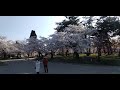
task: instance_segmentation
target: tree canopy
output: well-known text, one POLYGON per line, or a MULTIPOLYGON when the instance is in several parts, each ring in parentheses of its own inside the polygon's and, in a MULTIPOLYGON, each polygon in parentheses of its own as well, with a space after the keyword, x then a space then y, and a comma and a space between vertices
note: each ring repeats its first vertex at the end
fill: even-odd
POLYGON ((78 16, 65 16, 66 19, 61 22, 55 24, 59 25, 54 29, 58 31, 56 32, 63 32, 66 27, 68 27, 68 25, 78 25, 79 23, 79 21, 78 16))

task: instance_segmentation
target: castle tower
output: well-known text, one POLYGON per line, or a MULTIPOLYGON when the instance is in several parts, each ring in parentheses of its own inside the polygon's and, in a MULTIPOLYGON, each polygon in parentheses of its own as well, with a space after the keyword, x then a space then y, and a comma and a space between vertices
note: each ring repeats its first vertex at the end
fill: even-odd
POLYGON ((31 37, 37 39, 37 36, 35 31, 33 30, 32 30, 30 35, 30 39, 31 37))

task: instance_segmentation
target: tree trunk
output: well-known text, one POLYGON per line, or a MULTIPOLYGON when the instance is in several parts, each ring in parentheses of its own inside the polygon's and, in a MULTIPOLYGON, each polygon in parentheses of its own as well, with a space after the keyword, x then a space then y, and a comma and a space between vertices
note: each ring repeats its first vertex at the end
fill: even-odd
POLYGON ((91 49, 89 48, 88 47, 88 52, 91 53, 91 49))
POLYGON ((105 46, 103 46, 103 50, 104 54, 106 54, 106 50, 105 46))
POLYGON ((53 53, 51 53, 51 59, 53 59, 53 53))
POLYGON ((30 54, 28 53, 27 54, 29 59, 30 54))
POLYGON ((41 57, 41 52, 39 50, 38 55, 38 57, 41 57))
POLYGON ((66 54, 67 57, 69 52, 69 51, 67 49, 66 54))
POLYGON ((93 51, 93 53, 96 53, 96 48, 94 46, 93 51))
POLYGON ((108 44, 107 47, 108 55, 111 55, 113 53, 112 50, 111 46, 108 44))
POLYGON ((79 59, 79 54, 76 50, 73 55, 73 57, 76 57, 74 58, 79 59))
POLYGON ((51 53, 51 59, 53 59, 53 51, 51 51, 50 55, 51 53))
POLYGON ((110 48, 110 55, 114 54, 113 53, 113 51, 111 45, 109 46, 110 48))
POLYGON ((98 61, 100 61, 101 51, 101 47, 100 46, 96 49, 98 49, 98 61))
POLYGON ((90 56, 90 52, 91 54, 90 49, 91 48, 88 48, 87 51, 86 56, 90 56))
POLYGON ((76 59, 79 59, 79 54, 80 53, 76 52, 76 59))
POLYGON ((4 60, 6 57, 6 53, 4 53, 4 60))
POLYGON ((17 53, 17 58, 19 58, 19 53, 17 53))
POLYGON ((98 47, 98 56, 101 56, 101 47, 98 47))
POLYGON ((6 59, 7 54, 5 53, 7 52, 3 51, 3 58, 6 59))
POLYGON ((62 56, 64 56, 64 48, 62 48, 62 56))
POLYGON ((118 56, 120 57, 120 50, 119 48, 118 56))

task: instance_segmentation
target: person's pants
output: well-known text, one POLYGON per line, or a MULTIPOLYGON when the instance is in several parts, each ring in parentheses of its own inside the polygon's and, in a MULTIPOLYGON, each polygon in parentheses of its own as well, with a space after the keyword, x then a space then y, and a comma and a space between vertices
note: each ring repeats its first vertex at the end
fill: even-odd
POLYGON ((48 73, 48 65, 44 65, 44 69, 45 73, 48 73))

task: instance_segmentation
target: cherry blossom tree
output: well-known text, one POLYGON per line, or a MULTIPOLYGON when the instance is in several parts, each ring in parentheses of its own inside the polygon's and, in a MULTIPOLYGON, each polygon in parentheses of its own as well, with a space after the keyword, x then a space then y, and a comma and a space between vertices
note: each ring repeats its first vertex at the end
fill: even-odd
POLYGON ((16 47, 14 42, 11 40, 7 40, 7 38, 3 36, 0 36, 0 50, 1 54, 5 59, 8 55, 10 57, 11 52, 12 53, 17 53, 15 52, 19 51, 18 47, 16 47))
POLYGON ((96 30, 91 29, 87 29, 83 26, 80 24, 78 25, 70 25, 64 29, 64 32, 57 32, 50 36, 51 38, 49 41, 49 48, 51 47, 55 50, 65 48, 69 48, 73 49, 74 53, 77 53, 76 55, 78 56, 78 52, 79 53, 82 52, 86 52, 86 49, 89 48, 90 48, 91 44, 91 40, 89 36, 93 34, 92 33, 96 31, 96 30), (86 36, 86 35, 88 35, 87 39, 86 36))
POLYGON ((49 39, 47 41, 47 48, 51 55, 51 57, 52 59, 55 51, 56 53, 58 50, 63 52, 61 53, 64 54, 63 51, 64 47, 65 49, 65 45, 64 42, 65 44, 64 38, 64 34, 66 33, 62 32, 55 32, 54 34, 50 35, 49 39))
POLYGON ((0 36, 0 53, 2 58, 5 58, 6 56, 6 50, 7 45, 6 41, 7 43, 7 38, 3 36, 0 36))
POLYGON ((37 52, 40 57, 43 53, 47 53, 48 52, 47 47, 47 38, 41 37, 41 35, 39 39, 32 37, 30 37, 30 38, 26 40, 26 45, 25 43, 24 49, 25 51, 28 55, 28 57, 30 53, 37 52))

